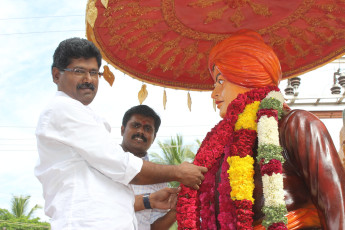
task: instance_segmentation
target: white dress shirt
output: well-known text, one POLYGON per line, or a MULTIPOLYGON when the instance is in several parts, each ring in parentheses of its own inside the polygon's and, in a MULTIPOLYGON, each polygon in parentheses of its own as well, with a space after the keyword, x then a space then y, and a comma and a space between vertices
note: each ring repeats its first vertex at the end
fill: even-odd
POLYGON ((122 229, 126 230, 137 229, 137 223, 134 210, 134 195, 129 183, 142 168, 142 160, 129 153, 124 152, 120 146, 114 142, 110 135, 110 126, 87 106, 72 98, 62 92, 58 91, 53 99, 40 116, 36 131, 38 153, 39 157, 34 173, 42 184, 46 215, 52 218, 51 223, 52 230, 95 230, 99 229, 114 230, 122 229))
MULTIPOLYGON (((147 209, 135 212, 136 217, 138 222, 138 230, 150 230, 151 226, 150 225, 156 221, 159 218, 165 215, 168 211, 169 210, 153 209, 147 209)), ((131 184, 132 187, 134 191, 135 195, 139 195, 148 193, 152 193, 157 191, 166 187, 168 187, 168 183, 157 183, 159 184, 143 185, 137 185, 131 184)), ((141 158, 144 160, 149 161, 149 160, 148 156, 141 158)))

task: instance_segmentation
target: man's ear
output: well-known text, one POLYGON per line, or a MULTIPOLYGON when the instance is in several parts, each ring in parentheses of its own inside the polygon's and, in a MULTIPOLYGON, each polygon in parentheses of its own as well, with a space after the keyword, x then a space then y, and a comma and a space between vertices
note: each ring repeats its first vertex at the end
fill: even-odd
POLYGON ((57 83, 58 85, 59 81, 61 74, 60 70, 56 67, 53 67, 52 69, 52 73, 53 81, 56 85, 57 83))
POLYGON ((122 124, 121 129, 121 136, 123 136, 125 128, 122 124))

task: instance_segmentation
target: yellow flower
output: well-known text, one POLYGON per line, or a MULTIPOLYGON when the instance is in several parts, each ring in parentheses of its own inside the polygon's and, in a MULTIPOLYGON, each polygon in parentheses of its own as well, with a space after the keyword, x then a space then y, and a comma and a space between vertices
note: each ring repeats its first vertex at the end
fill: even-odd
POLYGON ((253 163, 254 165, 254 160, 251 156, 247 156, 242 158, 238 156, 232 156, 227 159, 230 166, 228 171, 227 171, 229 175, 230 185, 232 189, 230 195, 233 200, 241 200, 245 199, 250 200, 254 203, 253 195, 254 185, 254 180, 253 178, 254 174, 254 170, 253 163))
POLYGON ((261 101, 256 101, 252 103, 247 105, 244 110, 240 115, 239 113, 238 119, 235 125, 235 131, 242 129, 255 130, 257 130, 257 125, 256 121, 257 117, 256 114, 259 108, 260 102, 261 101))

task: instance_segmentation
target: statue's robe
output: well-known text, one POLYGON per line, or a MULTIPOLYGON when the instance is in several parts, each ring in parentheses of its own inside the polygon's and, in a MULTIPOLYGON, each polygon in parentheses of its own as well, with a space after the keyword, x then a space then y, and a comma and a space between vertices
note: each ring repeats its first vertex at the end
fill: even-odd
MULTIPOLYGON (((291 110, 285 114, 279 122, 280 143, 284 150, 282 154, 286 160, 283 166, 284 189, 285 201, 287 206, 289 223, 288 224, 288 229, 312 229, 345 230, 345 172, 331 137, 323 123, 315 116, 307 111, 299 110, 291 110)), ((264 229, 260 224, 264 216, 261 210, 264 204, 264 200, 262 186, 262 182, 259 165, 256 162, 254 179, 255 183, 254 196, 255 202, 253 207, 254 215, 254 222, 255 230, 264 229)), ((255 159, 257 154, 255 151, 254 157, 255 159)), ((215 180, 219 181, 219 177, 215 180)))

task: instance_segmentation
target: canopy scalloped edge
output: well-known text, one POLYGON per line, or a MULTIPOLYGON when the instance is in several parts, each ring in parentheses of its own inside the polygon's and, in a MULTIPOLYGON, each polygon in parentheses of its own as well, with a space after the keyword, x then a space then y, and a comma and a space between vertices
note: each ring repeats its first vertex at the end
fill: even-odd
MULTIPOLYGON (((90 15, 86 14, 86 34, 88 39, 93 42, 101 50, 103 58, 115 68, 140 81, 164 87, 187 90, 206 91, 213 89, 213 82, 207 69, 207 57, 210 50, 216 43, 231 35, 232 26, 227 33, 207 33, 198 31, 185 25, 190 21, 181 22, 181 16, 178 11, 181 7, 186 11, 184 3, 177 0, 162 0, 158 5, 152 1, 109 0, 107 9, 99 0, 89 0, 87 7, 87 13, 91 2, 97 8, 93 28, 88 22, 90 15), (141 44, 145 42, 146 47, 141 44), (128 33, 128 28, 132 29, 128 33)), ((256 30, 262 35, 266 42, 272 46, 282 63, 283 79, 291 78, 313 70, 328 63, 337 58, 342 56, 345 52, 345 3, 336 3, 330 0, 321 0, 317 2, 309 0, 296 0, 290 3, 298 9, 275 23, 256 30), (287 38, 281 34, 289 32, 287 38), (304 25, 310 26, 303 30, 304 25), (318 15, 313 12, 318 9, 318 15)), ((231 4, 218 0, 208 3, 216 9, 216 4, 231 4)), ((189 4, 200 4, 206 1, 198 0, 188 0, 189 4)), ((241 10, 245 13, 248 7, 243 3, 241 10)), ((200 10, 196 7, 190 7, 186 10, 200 10)), ((214 23, 218 23, 217 19, 212 19, 214 23)), ((248 0, 252 3, 257 0, 248 0)), ((237 31, 242 27, 236 27, 237 31)), ((256 13, 252 15, 259 17, 256 13)))

